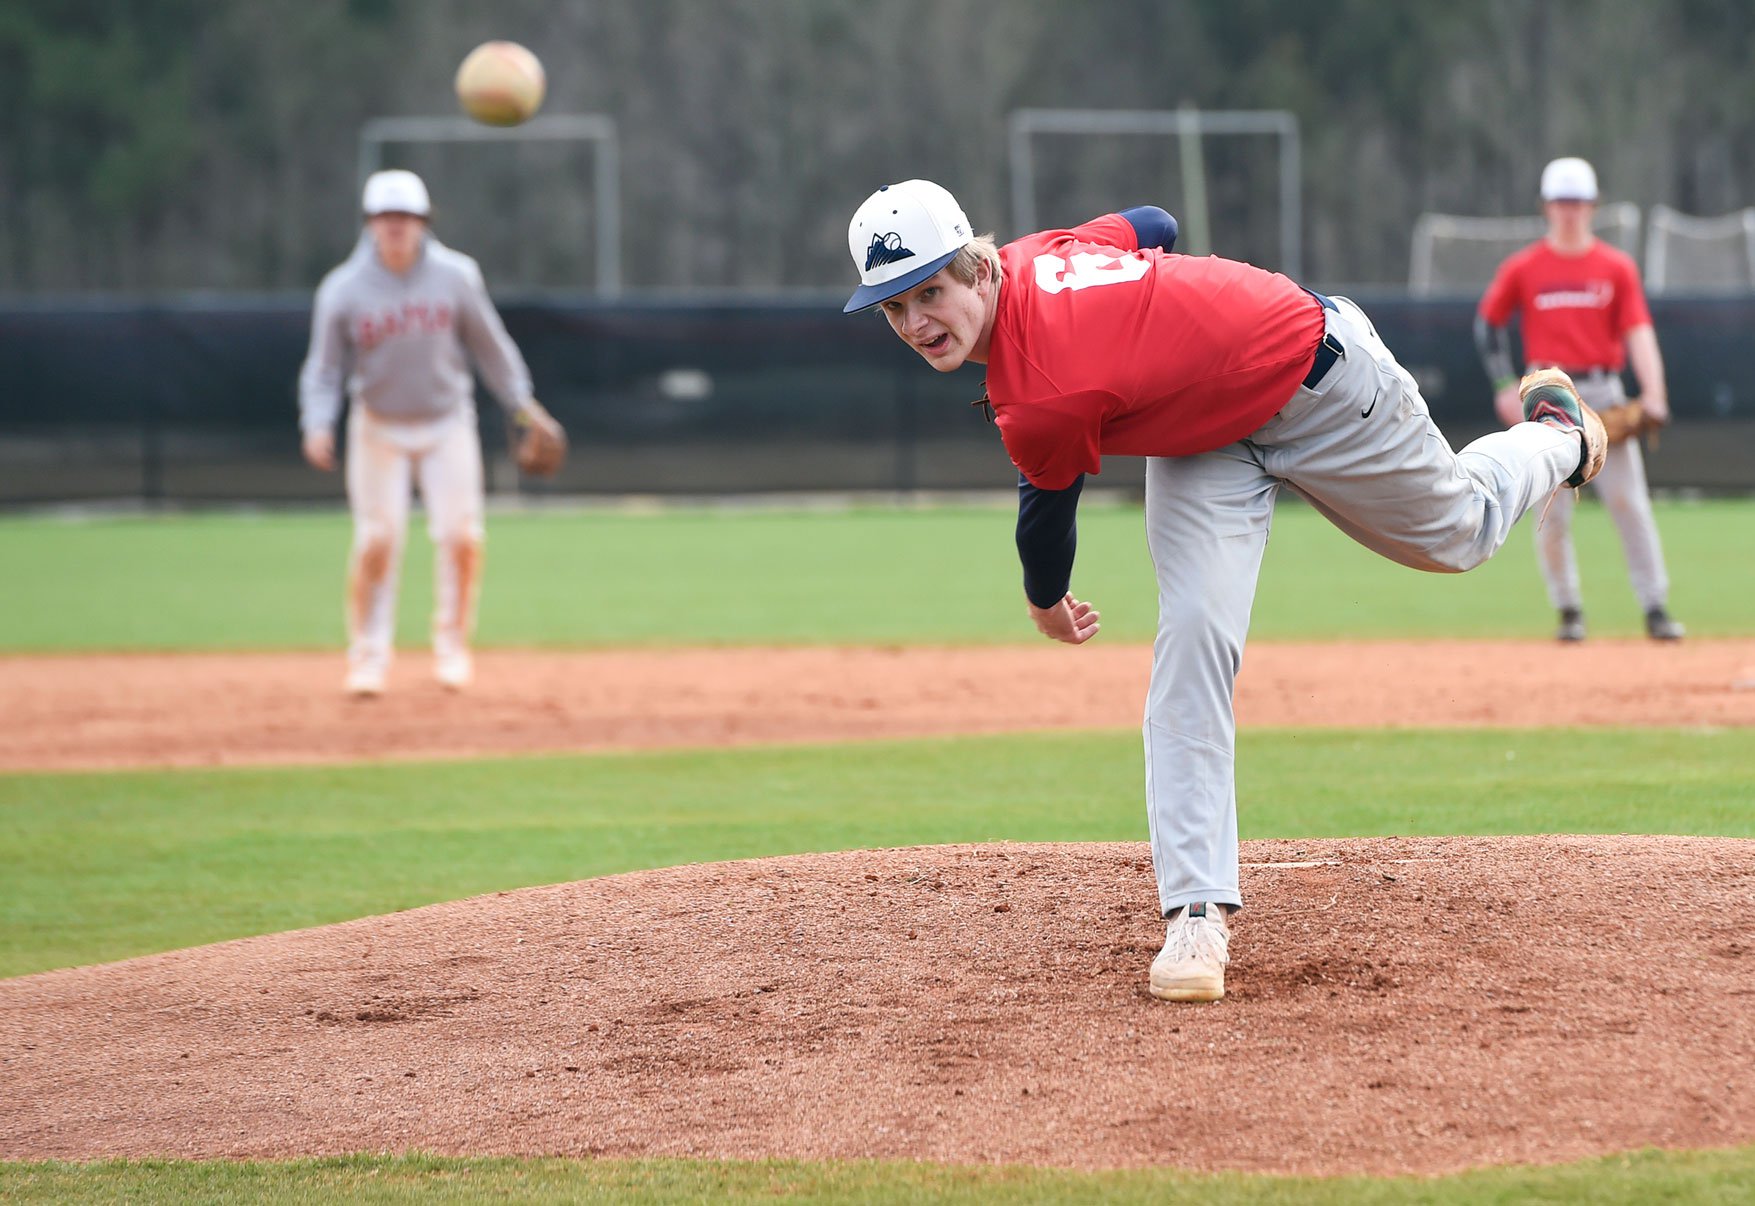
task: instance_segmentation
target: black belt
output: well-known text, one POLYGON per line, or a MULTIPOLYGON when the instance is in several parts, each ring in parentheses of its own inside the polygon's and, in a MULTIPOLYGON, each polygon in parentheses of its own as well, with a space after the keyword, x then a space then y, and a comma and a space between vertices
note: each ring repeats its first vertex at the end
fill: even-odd
MULTIPOLYGON (((1314 389, 1333 367, 1336 362, 1344 353, 1344 348, 1332 334, 1326 331, 1316 351, 1313 366, 1302 383, 1305 388, 1314 389)), ((1306 290, 1326 308, 1338 312, 1338 308, 1330 298, 1312 290, 1306 290)))

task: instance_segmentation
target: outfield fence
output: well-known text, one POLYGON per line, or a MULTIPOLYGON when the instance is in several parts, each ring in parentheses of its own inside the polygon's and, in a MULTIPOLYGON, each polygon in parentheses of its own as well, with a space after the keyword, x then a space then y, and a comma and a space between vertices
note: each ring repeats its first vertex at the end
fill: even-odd
MULTIPOLYGON (((838 297, 607 300, 554 295, 499 299, 507 325, 530 363, 538 394, 570 429, 576 452, 554 482, 520 482, 510 463, 504 422, 484 393, 479 410, 492 491, 566 495, 688 495, 802 491, 921 491, 1008 488, 1016 481, 991 422, 971 403, 983 394, 980 366, 938 375, 895 339, 879 315, 841 315, 838 297)), ((21 506, 80 501, 198 504, 335 500, 342 481, 306 467, 299 455, 295 383, 308 338, 310 296, 0 302, 0 505, 21 506)), ((1733 493, 1755 490, 1755 305, 1755 298, 1667 297, 1653 300, 1676 420, 1647 459, 1653 486, 1733 493)), ((1491 398, 1470 334, 1474 297, 1423 297, 1355 290, 1390 347, 1418 377, 1438 425, 1458 445, 1491 429, 1491 398)), ((1138 464, 1119 460, 1106 466, 1103 485, 1131 486, 1139 480, 1138 464)))

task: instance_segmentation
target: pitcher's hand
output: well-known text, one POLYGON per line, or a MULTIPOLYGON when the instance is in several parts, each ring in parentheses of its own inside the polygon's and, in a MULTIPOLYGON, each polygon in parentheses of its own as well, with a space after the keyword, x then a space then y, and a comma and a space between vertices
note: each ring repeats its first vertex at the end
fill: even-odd
POLYGON ((1031 603, 1027 605, 1033 623, 1043 635, 1061 642, 1076 645, 1086 642, 1098 633, 1100 614, 1091 603, 1078 601, 1069 593, 1050 608, 1040 608, 1031 603))

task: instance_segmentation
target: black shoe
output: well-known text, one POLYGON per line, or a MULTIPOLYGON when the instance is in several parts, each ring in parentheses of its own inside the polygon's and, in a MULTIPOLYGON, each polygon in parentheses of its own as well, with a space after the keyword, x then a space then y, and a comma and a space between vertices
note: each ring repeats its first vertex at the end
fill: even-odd
POLYGON ((1565 608, 1560 611, 1560 621, 1556 633, 1556 639, 1563 642, 1582 642, 1586 636, 1586 630, 1581 608, 1565 608))
POLYGON ((1685 634, 1685 627, 1669 615, 1663 606, 1651 608, 1645 615, 1645 623, 1647 634, 1651 639, 1661 641, 1680 641, 1685 634))

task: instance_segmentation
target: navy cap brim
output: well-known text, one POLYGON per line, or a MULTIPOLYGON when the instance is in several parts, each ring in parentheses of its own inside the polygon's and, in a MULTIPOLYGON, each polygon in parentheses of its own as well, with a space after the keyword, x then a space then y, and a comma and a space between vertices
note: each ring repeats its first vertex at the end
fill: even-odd
POLYGON ((873 285, 863 285, 855 291, 844 307, 843 313, 854 313, 874 306, 925 281, 951 262, 958 253, 959 248, 889 281, 873 285))

